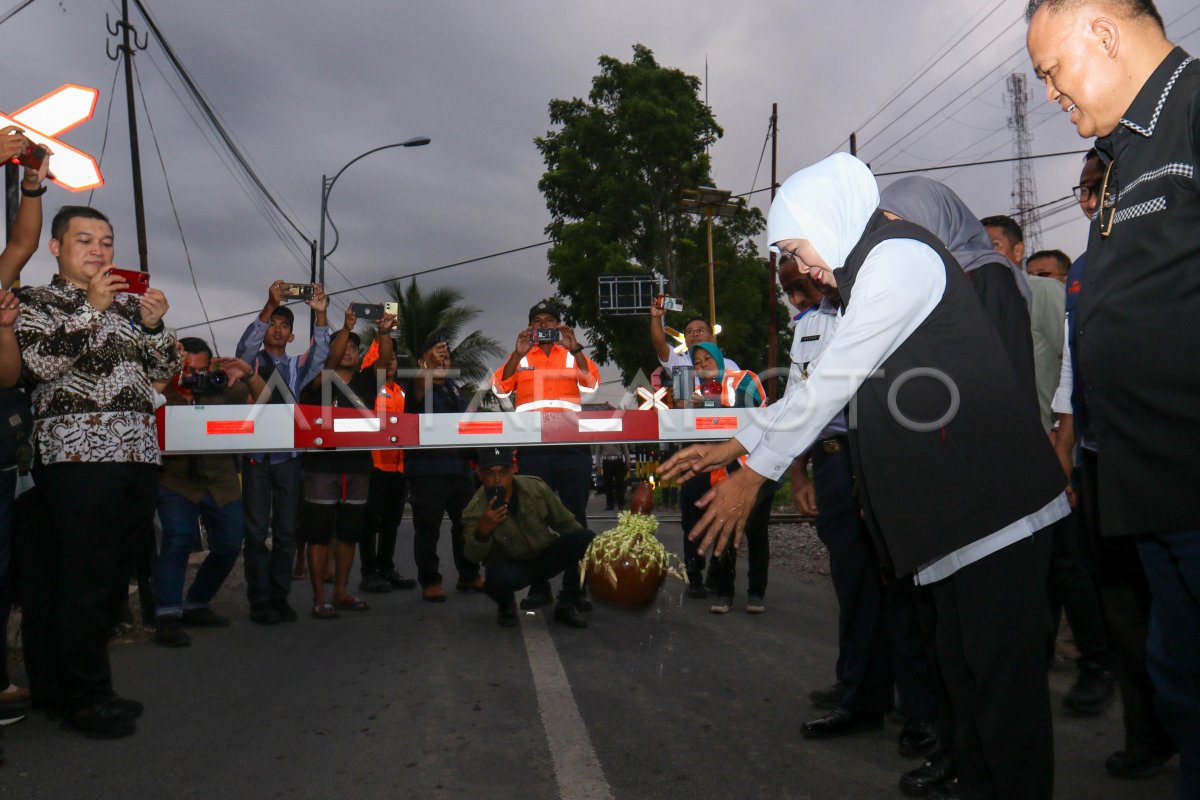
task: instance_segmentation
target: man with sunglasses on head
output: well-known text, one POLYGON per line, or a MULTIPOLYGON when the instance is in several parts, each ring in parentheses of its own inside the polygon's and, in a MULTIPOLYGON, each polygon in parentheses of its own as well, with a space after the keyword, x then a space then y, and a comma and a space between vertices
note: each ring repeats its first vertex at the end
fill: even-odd
POLYGON ((1038 77, 1045 81, 1048 101, 1059 105, 1083 137, 1094 137, 1105 170, 1087 252, 1087 281, 1079 297, 1074 351, 1096 449, 1096 483, 1102 536, 1134 536, 1153 595, 1146 652, 1157 708, 1180 749, 1184 796, 1200 796, 1200 505, 1194 499, 1200 479, 1200 371, 1196 357, 1195 320, 1200 309, 1200 184, 1195 171, 1200 159, 1200 62, 1168 40, 1161 15, 1151 0, 1033 0, 1028 9, 1027 48, 1038 77))

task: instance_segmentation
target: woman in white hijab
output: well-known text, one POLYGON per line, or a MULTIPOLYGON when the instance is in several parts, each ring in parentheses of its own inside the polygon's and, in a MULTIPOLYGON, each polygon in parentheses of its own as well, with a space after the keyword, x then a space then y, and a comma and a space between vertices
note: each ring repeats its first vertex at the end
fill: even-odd
POLYGON ((840 153, 788 178, 768 214, 768 240, 784 261, 792 259, 816 282, 842 298, 842 319, 810 377, 726 443, 686 447, 660 467, 664 480, 712 469, 748 452, 743 468, 712 488, 698 504, 706 512, 691 532, 701 551, 722 552, 731 536, 738 544, 756 493, 765 479, 778 477, 815 442, 827 421, 854 399, 857 419, 851 423, 850 440, 866 522, 895 574, 929 586, 937 613, 938 658, 952 699, 960 790, 963 796, 1029 798, 1051 796, 1053 753, 1044 647, 1044 621, 1050 552, 1049 526, 1069 513, 1062 473, 1032 404, 1012 401, 1022 390, 998 336, 979 310, 979 302, 960 266, 933 234, 909 222, 890 220, 878 209, 878 187, 865 163, 840 153))

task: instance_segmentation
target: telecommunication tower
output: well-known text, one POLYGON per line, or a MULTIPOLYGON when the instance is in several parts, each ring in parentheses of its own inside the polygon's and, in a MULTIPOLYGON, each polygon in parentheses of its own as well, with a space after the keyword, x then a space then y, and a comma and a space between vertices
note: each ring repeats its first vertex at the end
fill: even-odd
POLYGON ((1007 98, 1011 105, 1011 114, 1008 120, 1008 126, 1013 133, 1013 186, 1011 194, 1014 216, 1023 229, 1026 253, 1033 253, 1041 249, 1041 231, 1036 188, 1031 161, 1031 137, 1027 124, 1027 105, 1029 97, 1027 92, 1025 75, 1015 71, 1007 79, 1007 98))

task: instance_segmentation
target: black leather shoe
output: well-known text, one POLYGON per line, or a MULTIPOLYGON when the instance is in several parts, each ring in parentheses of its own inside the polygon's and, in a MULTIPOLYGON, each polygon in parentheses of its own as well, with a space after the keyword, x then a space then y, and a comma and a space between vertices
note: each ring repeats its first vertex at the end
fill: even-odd
POLYGON ((1122 750, 1113 753, 1105 762, 1105 768, 1109 775, 1115 778, 1126 779, 1144 779, 1152 777, 1158 773, 1169 759, 1174 755, 1174 751, 1156 754, 1144 751, 1122 750))
POLYGON ((389 582, 393 589, 404 590, 414 589, 417 585, 417 580, 401 576, 394 570, 382 573, 381 577, 389 582))
POLYGON ((559 604, 555 607, 554 614, 554 618, 556 622, 562 623, 570 627, 579 629, 586 628, 588 624, 579 611, 575 604, 559 604))
POLYGON ((173 615, 169 615, 156 618, 155 625, 154 641, 159 645, 170 648, 184 647, 190 645, 190 635, 183 630, 181 618, 173 615))
POLYGON ((68 712, 62 723, 62 727, 80 732, 87 738, 108 739, 129 736, 136 732, 136 721, 113 701, 107 701, 93 706, 68 712))
POLYGON ((231 618, 217 614, 207 607, 199 607, 197 608, 185 609, 182 613, 182 622, 184 626, 205 627, 228 627, 231 623, 231 618))
POLYGON ((359 588, 361 591, 369 593, 389 593, 394 589, 391 583, 379 575, 370 575, 365 577, 360 581, 359 588))
POLYGON ((956 779, 956 762, 952 751, 940 750, 933 754, 918 768, 903 774, 898 785, 904 795, 911 797, 925 797, 935 788, 956 779))
POLYGON ((139 701, 127 698, 115 697, 109 702, 132 718, 139 718, 143 715, 144 708, 143 704, 139 701))
POLYGON ((513 627, 517 625, 517 621, 516 606, 515 602, 511 601, 499 605, 497 615, 497 624, 503 627, 513 627))
POLYGON ((1109 670, 1101 668, 1084 669, 1080 673, 1064 698, 1063 705, 1068 709, 1082 716, 1093 716, 1101 714, 1112 700, 1115 694, 1116 678, 1109 670))
POLYGON ((884 722, 882 713, 856 713, 841 709, 836 709, 825 716, 804 723, 801 727, 801 735, 808 739, 830 738, 868 731, 882 730, 884 722))
POLYGON ((822 689, 814 690, 809 693, 809 698, 812 704, 816 707, 831 710, 839 708, 848 690, 847 686, 841 682, 837 682, 827 689, 822 689))
POLYGON ((251 621, 263 625, 272 625, 280 623, 281 619, 279 613, 272 607, 270 603, 263 602, 252 604, 250 614, 251 621))
POLYGON ((952 779, 946 783, 932 788, 926 796, 930 800, 959 800, 958 785, 957 779, 952 779))
POLYGON ((271 601, 271 606, 278 616, 280 622, 295 622, 298 618, 297 612, 287 603, 286 599, 280 598, 276 598, 271 601))
POLYGON ((900 732, 898 743, 899 752, 902 757, 911 758, 923 757, 933 752, 938 744, 938 734, 936 722, 932 721, 925 722, 908 720, 900 732))

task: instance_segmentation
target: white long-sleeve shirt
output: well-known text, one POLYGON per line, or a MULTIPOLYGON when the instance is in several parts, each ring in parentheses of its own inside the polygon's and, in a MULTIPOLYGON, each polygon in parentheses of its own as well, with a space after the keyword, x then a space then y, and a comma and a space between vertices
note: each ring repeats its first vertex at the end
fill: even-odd
MULTIPOLYGON (((892 239, 873 248, 858 272, 853 303, 847 308, 808 380, 798 384, 790 382, 784 397, 755 422, 739 430, 735 438, 748 451, 747 466, 768 478, 777 479, 796 457, 812 446, 829 420, 854 397, 861 385, 916 331, 942 299, 945 289, 945 267, 940 257, 929 247, 915 240, 892 239)), ((914 580, 922 585, 945 579, 959 569, 1027 537, 1070 512, 1064 493, 1047 506, 919 569, 914 580)), ((855 425, 852 405, 850 425, 855 425)))

